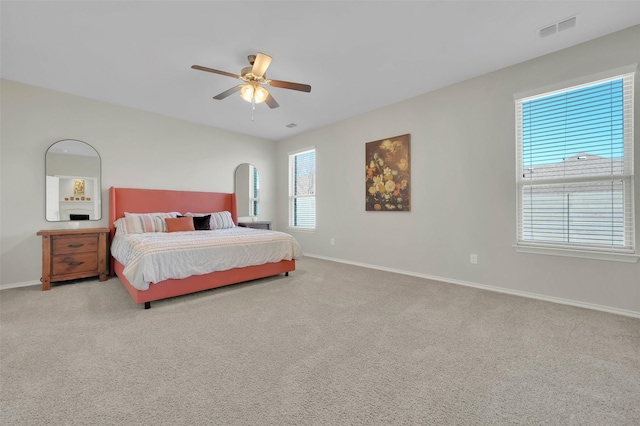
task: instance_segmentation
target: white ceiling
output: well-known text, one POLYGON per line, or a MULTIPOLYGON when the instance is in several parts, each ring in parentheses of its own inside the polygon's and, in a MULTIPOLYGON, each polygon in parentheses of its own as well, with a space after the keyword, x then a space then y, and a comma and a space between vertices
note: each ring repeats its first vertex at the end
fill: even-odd
POLYGON ((232 1, 159 2, 153 1, 4 1, 0 2, 1 26, 1 77, 8 79, 260 137, 277 140, 316 128, 498 69, 543 55, 640 23, 640 1, 322 1, 232 1), (211 97, 240 83, 233 78, 190 69, 193 63, 237 74, 248 64, 246 56, 261 51, 273 57, 267 77, 312 85, 311 94, 278 88, 268 88, 281 107, 271 110, 264 104, 256 105, 255 120, 251 122, 251 105, 235 94, 221 102, 211 97), (545 38, 538 38, 538 29, 576 15, 576 27, 545 38), (299 124, 294 129, 286 128, 289 123, 299 124))

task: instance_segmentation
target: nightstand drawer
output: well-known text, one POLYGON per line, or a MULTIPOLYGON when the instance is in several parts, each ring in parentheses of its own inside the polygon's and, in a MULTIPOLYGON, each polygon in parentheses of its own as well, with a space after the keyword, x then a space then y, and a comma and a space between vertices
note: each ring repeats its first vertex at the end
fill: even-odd
POLYGON ((84 272, 97 271, 98 267, 98 259, 97 252, 90 253, 86 253, 67 255, 60 255, 52 257, 52 267, 53 275, 61 275, 84 272))
POLYGON ((52 237, 52 245, 53 255, 78 253, 93 252, 97 252, 98 246, 98 235, 89 235, 85 236, 57 237, 52 237))

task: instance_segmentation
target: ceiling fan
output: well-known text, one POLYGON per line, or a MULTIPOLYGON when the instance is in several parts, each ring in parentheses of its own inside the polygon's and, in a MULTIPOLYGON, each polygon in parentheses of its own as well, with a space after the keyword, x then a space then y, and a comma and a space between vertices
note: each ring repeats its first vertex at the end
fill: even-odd
POLYGON ((277 108, 279 105, 271 95, 262 85, 267 85, 275 87, 307 92, 311 92, 311 86, 309 85, 277 80, 270 80, 266 78, 266 71, 273 59, 268 55, 258 52, 257 55, 249 55, 248 60, 251 66, 243 68, 240 75, 214 69, 198 65, 194 65, 190 68, 194 69, 218 74, 235 78, 242 80, 245 84, 240 84, 217 95, 213 99, 221 100, 240 90, 241 97, 254 105, 258 103, 264 102, 271 108, 277 108))

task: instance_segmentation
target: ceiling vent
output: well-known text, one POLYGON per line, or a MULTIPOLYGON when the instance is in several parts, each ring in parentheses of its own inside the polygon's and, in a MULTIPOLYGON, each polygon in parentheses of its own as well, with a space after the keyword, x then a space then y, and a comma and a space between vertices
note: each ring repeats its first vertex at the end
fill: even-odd
POLYGON ((576 23, 576 17, 573 17, 562 21, 557 24, 558 26, 558 32, 562 31, 575 27, 576 23))
POLYGON ((577 16, 573 16, 573 17, 565 19, 557 23, 550 25, 544 27, 539 30, 539 37, 544 38, 555 34, 558 32, 564 31, 571 28, 575 27, 577 20, 577 16))
POLYGON ((552 24, 554 25, 548 26, 539 30, 539 36, 542 38, 555 34, 557 32, 557 28, 556 24, 552 24))

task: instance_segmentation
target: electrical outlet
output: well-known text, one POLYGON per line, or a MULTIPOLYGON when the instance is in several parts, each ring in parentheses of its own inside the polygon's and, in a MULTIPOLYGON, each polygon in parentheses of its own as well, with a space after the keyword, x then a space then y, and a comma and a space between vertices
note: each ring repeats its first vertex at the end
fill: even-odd
POLYGON ((472 264, 476 264, 478 263, 478 259, 477 254, 470 254, 470 263, 472 264))
POLYGON ((332 239, 330 241, 331 245, 335 245, 335 241, 334 238, 330 238, 332 239))

